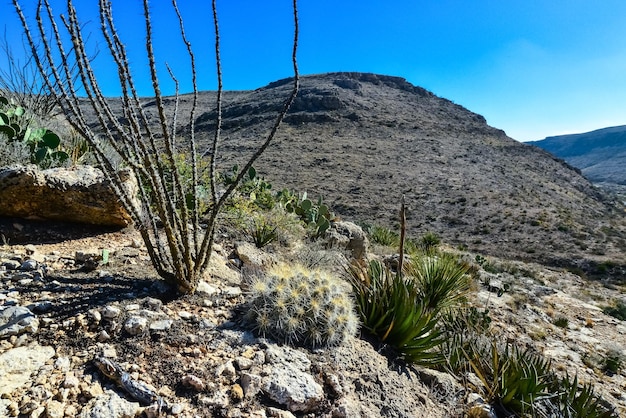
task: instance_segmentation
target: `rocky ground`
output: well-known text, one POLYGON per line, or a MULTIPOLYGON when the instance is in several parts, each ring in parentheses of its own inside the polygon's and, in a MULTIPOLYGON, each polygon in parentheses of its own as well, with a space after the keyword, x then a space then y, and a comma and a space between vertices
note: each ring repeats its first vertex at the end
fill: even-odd
MULTIPOLYGON (((36 234, 37 226, 25 221, 10 226, 32 234, 31 244, 5 244, 0 249, 0 416, 49 417, 101 417, 144 416, 313 417, 460 417, 469 409, 468 400, 477 398, 462 387, 454 376, 410 367, 383 355, 384 350, 363 338, 351 338, 338 348, 311 350, 280 345, 252 334, 238 321, 246 293, 241 271, 270 262, 276 255, 262 252, 249 244, 224 241, 215 246, 210 276, 195 295, 174 299, 167 297, 167 289, 152 270, 142 244, 132 230, 74 235, 46 227, 47 234, 36 234), (93 360, 100 356, 117 362, 130 379, 150 386, 160 401, 141 403, 97 368, 93 360), (108 250, 108 260, 102 260, 103 250, 108 250)), ((568 272, 547 269, 537 265, 478 258, 481 278, 471 299, 479 308, 488 309, 493 324, 508 340, 534 347, 551 359, 558 370, 577 374, 583 382, 592 382, 604 400, 626 415, 626 324, 601 312, 601 308, 623 297, 623 289, 590 282, 568 272), (604 362, 611 355, 621 356, 622 364, 616 373, 605 373, 604 362), (555 325, 556 318, 567 318, 567 324, 555 325)), ((379 254, 391 249, 375 248, 379 254)))

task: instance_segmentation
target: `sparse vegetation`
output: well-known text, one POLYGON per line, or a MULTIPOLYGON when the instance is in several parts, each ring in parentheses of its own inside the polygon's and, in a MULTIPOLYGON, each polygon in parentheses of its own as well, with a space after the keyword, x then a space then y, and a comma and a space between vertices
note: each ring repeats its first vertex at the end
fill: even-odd
POLYGON ((569 323, 568 317, 560 316, 555 319, 554 318, 553 324, 558 327, 566 329, 568 327, 569 323))
POLYGON ((603 310, 604 313, 622 321, 626 321, 626 303, 622 302, 621 300, 617 300, 613 306, 606 306, 603 310))

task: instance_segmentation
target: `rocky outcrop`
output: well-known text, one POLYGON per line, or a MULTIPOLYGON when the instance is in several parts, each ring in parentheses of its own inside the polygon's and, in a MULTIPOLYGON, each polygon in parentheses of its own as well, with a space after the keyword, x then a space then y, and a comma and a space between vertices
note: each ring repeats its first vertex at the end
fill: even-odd
MULTIPOLYGON (((94 167, 86 166, 40 170, 35 164, 26 166, 11 166, 0 169, 0 216, 55 220, 100 225, 125 227, 131 222, 130 217, 119 201, 102 171, 94 167)), ((138 188, 132 176, 126 176, 125 187, 133 196, 138 188)))

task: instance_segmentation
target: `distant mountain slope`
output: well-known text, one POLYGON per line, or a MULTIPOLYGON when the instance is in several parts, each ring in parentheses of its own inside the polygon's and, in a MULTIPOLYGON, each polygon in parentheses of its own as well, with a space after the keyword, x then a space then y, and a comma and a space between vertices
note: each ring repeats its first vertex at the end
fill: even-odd
POLYGON ((539 147, 566 161, 570 164, 580 169, 585 176, 593 182, 602 183, 611 183, 626 185, 626 125, 601 129, 585 133, 548 137, 543 140, 528 143, 539 147))
MULTIPOLYGON (((321 197, 344 219, 379 224, 397 228, 400 199, 403 194, 409 207, 408 221, 409 235, 419 237, 427 231, 436 232, 448 243, 486 254, 566 265, 576 264, 583 267, 609 259, 625 265, 626 239, 623 207, 610 200, 569 165, 538 148, 512 140, 501 130, 488 126, 483 117, 397 77, 358 73, 332 73, 303 77, 299 95, 276 139, 256 165, 257 171, 278 188, 286 187, 321 197)), ((223 139, 216 162, 222 170, 241 164, 266 135, 291 87, 290 80, 281 80, 253 91, 229 91, 224 94, 223 139)), ((197 137, 208 144, 215 126, 215 92, 202 92, 196 122, 197 137)), ((185 121, 192 98, 187 95, 180 97, 180 121, 185 121)), ((145 110, 157 114, 153 102, 146 101, 145 110)), ((181 132, 181 142, 187 133, 181 132)))

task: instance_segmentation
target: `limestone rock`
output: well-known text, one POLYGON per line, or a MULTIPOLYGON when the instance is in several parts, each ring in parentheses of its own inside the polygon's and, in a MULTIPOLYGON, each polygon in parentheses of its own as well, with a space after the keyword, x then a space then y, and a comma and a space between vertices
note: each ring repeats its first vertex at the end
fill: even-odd
POLYGON ((82 418, 108 418, 112 417, 125 418, 134 418, 138 413, 140 409, 139 403, 135 402, 130 402, 120 397, 117 393, 107 389, 104 394, 93 399, 83 408, 79 417, 82 418))
POLYGON ((267 375, 263 377, 262 388, 265 394, 280 405, 284 405, 291 411, 310 412, 315 410, 324 398, 324 391, 321 385, 307 372, 311 363, 305 355, 288 347, 271 346, 267 349, 266 357, 272 360, 272 365, 265 370, 267 375))
MULTIPOLYGON (((0 215, 27 218, 38 218, 101 225, 126 226, 130 223, 130 217, 115 195, 102 171, 94 167, 86 166, 41 170, 35 165, 20 166, 16 165, 0 169, 0 215)), ((132 176, 124 174, 126 192, 136 195, 137 186, 132 176)))
POLYGON ((361 260, 364 259, 369 248, 369 241, 366 234, 361 227, 351 222, 343 221, 333 222, 331 227, 326 233, 326 239, 330 247, 335 247, 344 248, 351 251, 352 257, 357 260, 361 260))
POLYGON ((36 332, 39 326, 39 321, 37 318, 28 308, 20 306, 10 306, 0 311, 0 338, 7 337, 13 335, 19 335, 26 332, 36 332))
POLYGON ((55 352, 54 347, 34 345, 28 347, 24 346, 11 349, 5 352, 0 355, 0 395, 7 394, 27 383, 31 379, 31 375, 38 370, 50 359, 54 356, 55 352))

